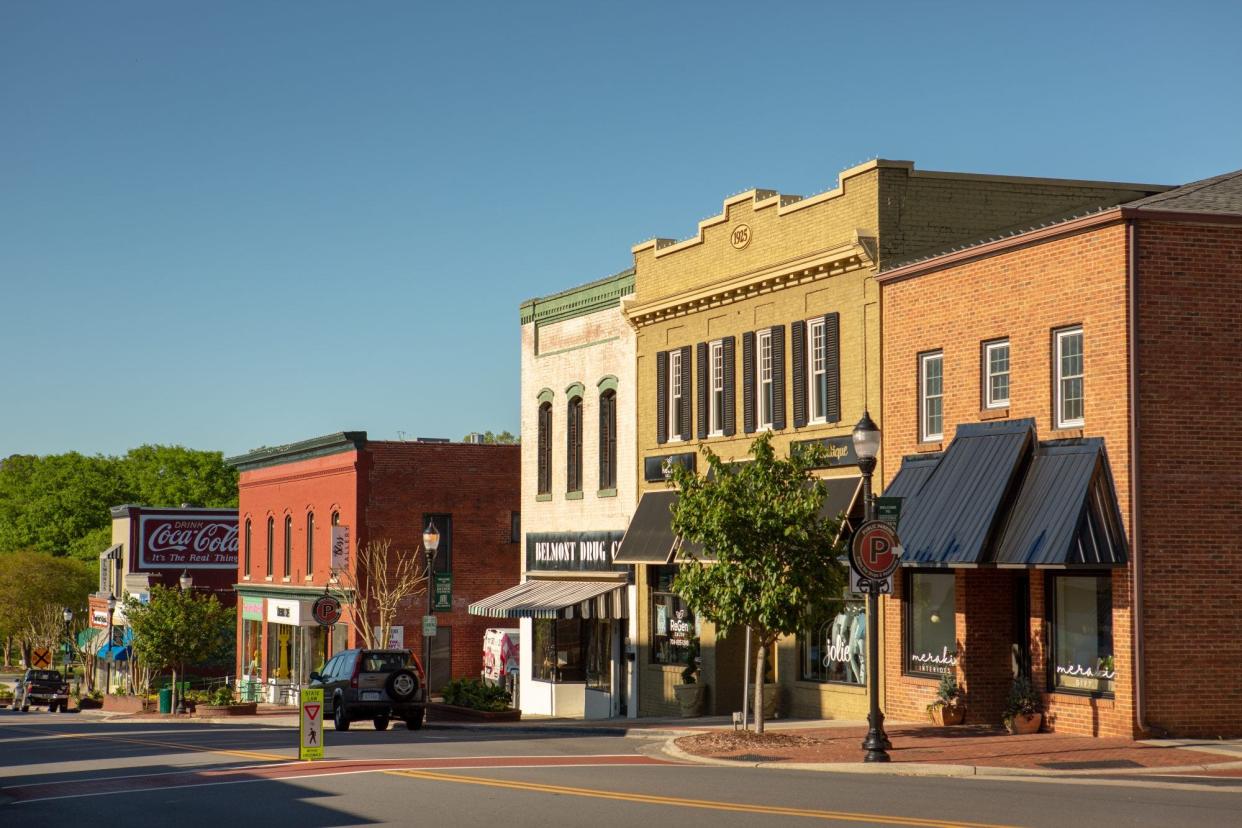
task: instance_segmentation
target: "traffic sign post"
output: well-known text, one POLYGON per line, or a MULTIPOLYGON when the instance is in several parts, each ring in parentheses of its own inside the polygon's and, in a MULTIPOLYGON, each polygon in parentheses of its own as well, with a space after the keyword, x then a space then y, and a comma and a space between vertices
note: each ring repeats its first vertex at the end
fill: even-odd
POLYGON ((305 688, 300 692, 299 760, 315 760, 324 758, 323 739, 323 688, 305 688))
POLYGON ((425 615, 422 619, 422 633, 424 637, 435 637, 437 634, 437 618, 433 615, 425 615))
POLYGON ((883 729, 883 715, 879 705, 877 669, 879 664, 878 630, 879 594, 892 592, 892 576, 900 564, 901 546, 894 526, 887 521, 873 519, 868 508, 868 517, 855 533, 851 547, 850 561, 852 570, 857 576, 858 589, 867 595, 867 637, 868 651, 867 674, 870 701, 869 730, 862 747, 867 751, 864 762, 886 762, 891 760, 886 751, 892 746, 883 729))

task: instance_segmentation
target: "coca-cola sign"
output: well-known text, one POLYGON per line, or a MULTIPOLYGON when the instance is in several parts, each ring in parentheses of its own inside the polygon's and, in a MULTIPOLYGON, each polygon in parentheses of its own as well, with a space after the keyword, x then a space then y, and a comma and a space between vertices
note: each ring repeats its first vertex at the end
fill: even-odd
POLYGON ((140 518, 138 560, 140 569, 236 569, 238 565, 238 521, 236 516, 174 516, 144 515, 140 518))

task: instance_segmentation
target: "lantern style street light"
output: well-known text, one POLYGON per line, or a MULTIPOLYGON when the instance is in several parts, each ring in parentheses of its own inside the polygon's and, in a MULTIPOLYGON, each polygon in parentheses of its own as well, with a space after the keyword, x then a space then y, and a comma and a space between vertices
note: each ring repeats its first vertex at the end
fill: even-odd
POLYGON ((192 576, 189 576, 187 570, 183 570, 183 572, 179 578, 179 584, 182 591, 191 590, 193 582, 192 576))
MULTIPOLYGON (((869 730, 861 746, 866 752, 864 762, 889 762, 891 758, 886 751, 892 747, 883 727, 884 716, 880 708, 878 671, 880 662, 878 634, 879 596, 880 581, 872 581, 867 593, 867 630, 868 658, 866 672, 869 694, 869 730)), ((874 497, 872 487, 872 476, 876 467, 881 440, 881 431, 865 410, 863 416, 854 428, 852 435, 858 466, 863 478, 864 521, 875 520, 874 497)))
MULTIPOLYGON (((64 636, 66 649, 65 650, 66 656, 72 652, 72 645, 70 635, 70 627, 73 617, 73 612, 67 607, 62 608, 62 616, 64 623, 64 636)), ((67 683, 69 676, 69 661, 67 658, 62 660, 63 671, 67 683)))
POLYGON ((111 669, 114 655, 112 647, 113 643, 113 617, 117 602, 116 596, 110 593, 107 600, 107 637, 106 642, 107 652, 105 686, 105 693, 111 692, 111 669))
MULTIPOLYGON (((429 519, 428 523, 423 532, 423 544, 427 562, 428 616, 434 615, 433 573, 436 554, 440 541, 440 534, 435 525, 433 520, 429 519)), ((424 694, 426 702, 430 700, 431 636, 425 634, 424 628, 425 659, 424 664, 424 694)))

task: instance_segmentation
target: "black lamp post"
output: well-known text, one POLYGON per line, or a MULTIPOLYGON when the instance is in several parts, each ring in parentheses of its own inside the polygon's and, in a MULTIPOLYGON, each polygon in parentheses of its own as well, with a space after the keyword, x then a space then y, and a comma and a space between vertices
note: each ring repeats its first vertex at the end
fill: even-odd
POLYGON ((110 593, 107 602, 107 637, 106 641, 107 651, 106 668, 105 689, 105 693, 109 693, 111 689, 111 670, 114 653, 113 652, 113 616, 117 603, 115 595, 110 593))
MULTIPOLYGON (((430 519, 423 533, 423 544, 427 560, 428 598, 428 616, 434 615, 434 581, 433 576, 435 559, 440 539, 440 535, 433 521, 430 519)), ((424 634, 425 651, 424 674, 424 689, 425 701, 430 701, 431 636, 424 634)))
MULTIPOLYGON (((183 569, 183 573, 179 576, 178 583, 183 593, 191 590, 193 585, 192 576, 189 576, 188 571, 183 569)), ((176 714, 183 715, 187 713, 185 703, 184 694, 177 692, 176 683, 174 679, 174 686, 172 690, 177 699, 177 704, 175 710, 176 714)), ((184 681, 184 674, 181 679, 184 681)))
MULTIPOLYGON (((886 751, 892 746, 883 728, 884 716, 880 708, 879 695, 879 597, 880 581, 871 581, 867 593, 867 633, 868 653, 866 671, 869 694, 869 730, 861 746, 867 751, 864 762, 889 762, 891 758, 886 751)), ((874 520, 874 498, 872 488, 872 476, 876 466, 881 437, 880 429, 869 416, 869 412, 864 411, 863 417, 854 428, 852 438, 859 468, 863 479, 864 521, 874 520)))
MULTIPOLYGON (((65 651, 67 655, 72 652, 72 648, 70 636, 70 627, 73 617, 73 612, 67 607, 62 608, 62 616, 64 623, 64 634, 65 644, 67 648, 65 651)), ((66 682, 68 682, 69 675, 68 668, 68 659, 63 659, 62 664, 66 682)))

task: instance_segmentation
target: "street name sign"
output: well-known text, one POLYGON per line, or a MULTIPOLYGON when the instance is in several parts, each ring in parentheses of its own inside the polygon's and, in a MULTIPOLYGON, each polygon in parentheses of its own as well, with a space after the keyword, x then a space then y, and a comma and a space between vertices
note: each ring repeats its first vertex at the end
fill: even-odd
POLYGON ((315 760, 324 758, 323 741, 323 688, 304 688, 300 694, 299 751, 299 760, 315 760))

